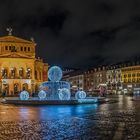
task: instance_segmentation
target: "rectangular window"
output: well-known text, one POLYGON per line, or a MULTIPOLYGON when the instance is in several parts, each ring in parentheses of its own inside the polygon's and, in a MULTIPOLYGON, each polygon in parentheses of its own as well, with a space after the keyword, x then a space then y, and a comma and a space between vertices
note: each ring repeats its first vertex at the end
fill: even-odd
POLYGON ((26 47, 24 47, 24 51, 26 51, 26 47))
POLYGON ((5 50, 8 50, 8 46, 5 46, 5 50))
POLYGON ((30 51, 30 47, 28 47, 28 51, 30 51))
POLYGON ((11 50, 11 46, 9 46, 9 50, 11 50))
POLYGON ((21 47, 21 51, 23 51, 23 47, 21 47))

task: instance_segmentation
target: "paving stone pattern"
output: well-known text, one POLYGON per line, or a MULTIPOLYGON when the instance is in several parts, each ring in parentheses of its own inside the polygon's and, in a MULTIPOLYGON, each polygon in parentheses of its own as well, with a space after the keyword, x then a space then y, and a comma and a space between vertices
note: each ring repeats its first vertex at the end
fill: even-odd
POLYGON ((127 97, 122 98, 121 97, 119 102, 114 104, 110 103, 111 104, 106 104, 96 107, 98 108, 93 108, 93 106, 79 106, 77 107, 73 106, 70 108, 64 107, 58 107, 58 109, 53 112, 59 111, 54 115, 47 117, 48 113, 52 114, 54 107, 47 107, 39 107, 41 108, 33 107, 26 107, 10 106, 6 106, 0 105, 0 140, 140 140, 140 115, 139 110, 140 106, 140 102, 133 102, 127 97), (43 118, 40 114, 41 110, 43 114, 43 118), (71 110, 67 113, 66 110, 71 110), (74 110, 75 114, 72 114, 74 110), (48 110, 48 112, 44 111, 48 110), (82 112, 80 115, 80 111, 82 112), (29 120, 26 119, 29 118, 29 120), (11 112, 11 117, 10 115, 11 112))
POLYGON ((131 111, 122 111, 120 112, 109 113, 109 112, 98 113, 94 115, 89 115, 85 116, 82 118, 77 117, 69 118, 65 118, 60 120, 44 121, 37 121, 33 120, 29 121, 4 121, 0 122, 0 140, 12 140, 60 140, 64 139, 79 140, 79 139, 84 140, 96 139, 97 140, 110 140, 114 139, 116 131, 118 130, 118 127, 120 123, 124 124, 123 128, 122 129, 122 135, 121 139, 125 140, 126 139, 140 139, 140 121, 135 120, 135 112, 131 111))

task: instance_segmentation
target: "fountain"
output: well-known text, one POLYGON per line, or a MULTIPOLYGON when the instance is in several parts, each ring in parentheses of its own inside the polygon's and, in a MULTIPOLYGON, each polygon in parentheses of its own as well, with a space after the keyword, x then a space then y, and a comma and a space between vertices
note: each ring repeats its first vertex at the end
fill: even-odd
POLYGON ((38 94, 38 98, 34 97, 33 98, 29 98, 29 93, 26 91, 25 90, 21 92, 19 98, 17 99, 11 100, 13 99, 8 99, 3 103, 20 104, 40 104, 52 104, 50 105, 59 104, 59 105, 66 104, 70 104, 68 105, 75 104, 91 104, 95 103, 100 102, 101 98, 97 97, 85 97, 87 96, 85 91, 78 91, 75 93, 75 97, 71 98, 70 87, 70 83, 65 81, 61 81, 62 77, 62 72, 61 68, 57 66, 54 66, 50 68, 48 72, 48 77, 50 81, 46 81, 41 84, 40 86, 40 90, 38 94))
POLYGON ((70 100, 70 84, 68 82, 64 81, 60 81, 62 77, 62 71, 58 66, 54 66, 50 68, 48 72, 48 79, 49 77, 50 81, 43 82, 40 86, 40 90, 44 90, 47 94, 47 96, 48 94, 47 99, 52 100, 70 100))

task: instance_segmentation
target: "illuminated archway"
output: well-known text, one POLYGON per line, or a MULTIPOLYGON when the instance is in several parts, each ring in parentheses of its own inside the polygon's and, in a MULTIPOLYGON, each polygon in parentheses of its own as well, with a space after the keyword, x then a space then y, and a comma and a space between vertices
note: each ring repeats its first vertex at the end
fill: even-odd
POLYGON ((16 96, 19 92, 19 84, 17 83, 15 83, 14 86, 13 90, 14 88, 14 93, 16 96))
POLYGON ((4 92, 7 96, 9 93, 9 85, 7 84, 3 84, 3 94, 4 92))
POLYGON ((29 84, 25 83, 23 85, 23 90, 29 91, 28 90, 28 85, 29 84))

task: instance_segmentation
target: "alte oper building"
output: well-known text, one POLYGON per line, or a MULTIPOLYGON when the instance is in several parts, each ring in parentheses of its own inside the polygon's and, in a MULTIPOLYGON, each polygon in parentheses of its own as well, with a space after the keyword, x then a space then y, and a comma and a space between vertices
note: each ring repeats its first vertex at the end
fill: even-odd
POLYGON ((35 57, 35 51, 36 43, 33 41, 29 41, 13 36, 12 35, 10 30, 8 36, 0 37, 0 93, 1 95, 4 91, 5 92, 7 96, 16 96, 20 91, 25 90, 29 91, 30 94, 35 93, 38 89, 39 86, 41 82, 49 80, 48 79, 47 75, 48 69, 48 65, 47 63, 43 63, 43 60, 35 57))

